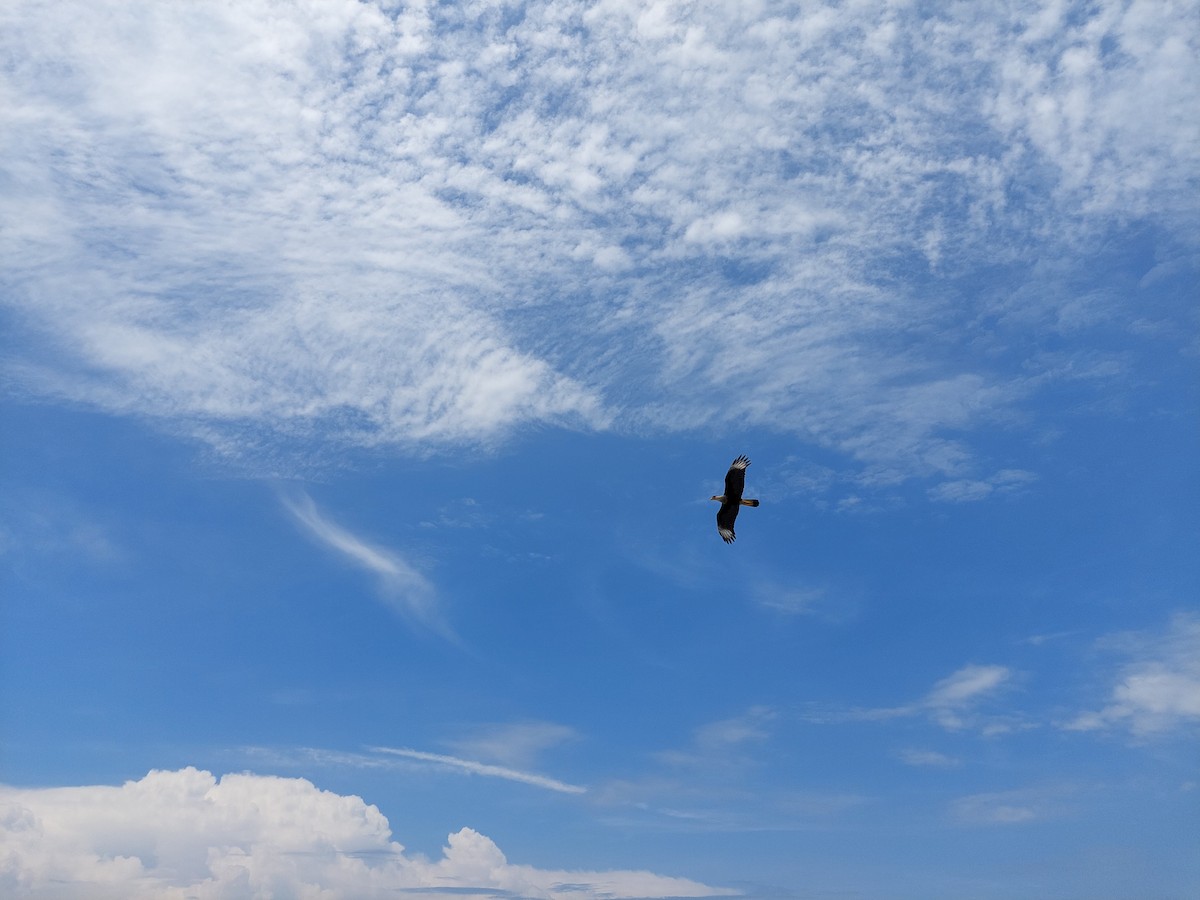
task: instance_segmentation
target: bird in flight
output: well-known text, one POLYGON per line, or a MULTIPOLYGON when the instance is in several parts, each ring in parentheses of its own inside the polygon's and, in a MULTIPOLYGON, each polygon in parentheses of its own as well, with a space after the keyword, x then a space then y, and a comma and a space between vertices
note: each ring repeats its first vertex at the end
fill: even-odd
POLYGON ((727 544, 735 541, 734 525, 740 506, 759 507, 758 499, 743 499, 742 495, 744 490, 746 468, 750 465, 750 460, 745 455, 740 455, 731 464, 725 478, 725 494, 715 495, 709 499, 722 503, 716 517, 718 533, 727 544))

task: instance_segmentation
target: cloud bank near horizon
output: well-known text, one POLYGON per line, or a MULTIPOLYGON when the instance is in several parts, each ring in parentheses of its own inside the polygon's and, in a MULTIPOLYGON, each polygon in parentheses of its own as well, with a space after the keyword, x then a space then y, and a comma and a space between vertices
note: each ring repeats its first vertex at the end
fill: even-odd
POLYGON ((147 898, 193 897, 206 900, 260 896, 396 897, 397 892, 418 891, 425 897, 504 897, 555 900, 712 897, 737 893, 685 879, 638 871, 554 871, 510 863, 492 840, 467 827, 450 836, 439 860, 409 854, 392 837, 386 817, 362 799, 321 790, 305 779, 243 774, 214 775, 190 767, 179 771, 156 771, 119 787, 99 786, 23 789, 0 786, 0 841, 7 851, 0 859, 0 884, 18 896, 34 898, 147 898))

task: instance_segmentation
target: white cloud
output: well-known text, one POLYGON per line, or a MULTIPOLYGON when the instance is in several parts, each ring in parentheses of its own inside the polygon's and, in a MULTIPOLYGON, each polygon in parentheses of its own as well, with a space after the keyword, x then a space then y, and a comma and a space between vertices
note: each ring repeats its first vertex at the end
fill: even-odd
POLYGON ((1037 647, 1074 635, 1078 632, 1071 630, 1065 630, 1056 632, 1033 634, 1021 641, 1032 646, 1037 647))
POLYGON ((786 750, 781 760, 775 737, 776 722, 787 714, 759 704, 734 717, 703 723, 680 748, 655 752, 651 756, 659 765, 656 770, 629 778, 617 778, 596 785, 592 792, 593 804, 608 811, 605 820, 624 829, 731 833, 793 830, 836 818, 870 801, 870 797, 850 792, 798 789, 770 776, 781 765, 789 773, 792 762, 786 750))
POLYGON ((960 765, 960 760, 937 751, 907 748, 898 752, 899 759, 907 765, 916 767, 953 768, 960 765))
POLYGON ((581 794, 586 792, 586 788, 536 774, 516 770, 509 767, 494 765, 452 756, 404 748, 372 747, 371 752, 391 755, 413 760, 430 763, 472 774, 514 781, 558 792, 573 794, 581 794))
POLYGON ((765 706, 753 706, 743 715, 706 724, 697 730, 695 736, 696 745, 703 750, 717 751, 742 745, 746 743, 762 741, 769 737, 769 725, 776 717, 775 711, 765 706))
POLYGON ((990 29, 996 55, 997 93, 986 105, 991 122, 1014 138, 1027 142, 1062 173, 1058 191, 1078 196, 1084 209, 1112 209, 1123 204, 1136 216, 1147 202, 1160 203, 1164 209, 1180 210, 1189 202, 1180 198, 1139 196, 1139 188, 1147 187, 1153 195, 1162 173, 1181 164, 1195 170, 1200 129, 1186 111, 1195 97, 1189 88, 1171 79, 1174 65, 1190 66, 1187 36, 1177 26, 1197 12, 1193 2, 1177 2, 1164 5, 1137 2, 1099 4, 1086 15, 1076 17, 1070 5, 1050 4, 1017 41, 996 29, 990 29), (1155 104, 1144 103, 1147 96, 1155 96, 1155 104))
POLYGON ((1070 730, 1088 731, 1122 726, 1141 736, 1163 733, 1188 724, 1200 724, 1200 617, 1192 614, 1176 614, 1164 633, 1115 636, 1104 643, 1120 649, 1134 658, 1122 670, 1112 690, 1109 703, 1097 711, 1082 713, 1063 726, 1070 730))
POLYGON ((759 605, 777 612, 791 615, 812 614, 822 603, 826 596, 826 591, 818 588, 795 587, 763 582, 756 585, 753 592, 755 599, 759 605))
POLYGON ((824 723, 830 722, 863 721, 881 722, 921 715, 929 716, 945 729, 955 731, 967 728, 978 728, 985 736, 1006 733, 1016 727, 1013 723, 1004 719, 981 715, 978 711, 978 706, 1008 683, 1014 673, 1005 666, 969 664, 938 681, 925 697, 915 702, 895 707, 861 708, 838 711, 814 711, 806 715, 806 720, 824 723))
MULTIPOLYGON (((16 0, 1 11, 0 146, 11 173, 0 225, 0 255, 21 340, 7 374, 29 390, 156 418, 246 455, 283 436, 360 447, 496 440, 518 425, 544 422, 582 428, 692 429, 732 422, 777 428, 844 453, 882 480, 930 474, 946 481, 943 499, 971 499, 999 486, 973 475, 972 434, 995 422, 1061 368, 1021 349, 1076 299, 1057 290, 1021 290, 1022 274, 996 298, 917 286, 921 280, 1087 257, 1093 236, 1143 216, 1174 241, 1192 241, 1199 140, 1188 102, 1199 64, 1178 30, 1189 4, 1098 4, 1064 13, 1032 3, 978 10, 830 3, 787 9, 634 3, 532 2, 516 23, 485 2, 395 10, 371 3, 286 4, 264 0, 186 8, 149 3, 16 0), (976 338, 966 355, 954 338, 965 325, 976 338)), ((1077 303, 1076 328, 1107 314, 1077 303)))
POLYGON ((322 515, 309 496, 299 493, 281 498, 285 508, 312 536, 350 561, 378 578, 381 596, 395 609, 419 624, 430 628, 448 637, 453 636, 441 617, 433 584, 395 552, 374 546, 322 515))
POLYGON ((470 736, 450 742, 453 748, 466 755, 496 761, 512 767, 528 767, 545 751, 566 742, 577 740, 579 736, 575 730, 567 726, 549 722, 519 722, 476 727, 470 736))
POLYGON ((930 706, 940 709, 960 707, 976 699, 981 695, 992 691, 1004 682, 1012 674, 1006 667, 995 665, 967 665, 938 682, 927 696, 926 701, 930 706))
POLYGON ((968 665, 938 682, 926 697, 925 705, 944 728, 956 730, 968 724, 967 712, 977 703, 986 696, 993 693, 1011 678, 1011 671, 1006 667, 995 665, 968 665))
POLYGON ((78 505, 63 497, 18 489, 10 491, 0 503, 0 555, 19 565, 21 561, 41 557, 80 562, 104 567, 122 564, 131 554, 121 544, 112 525, 97 516, 94 511, 82 509, 78 505))
POLYGON ((1006 825, 1026 823, 1039 818, 1038 811, 1019 795, 997 794, 980 794, 962 798, 955 803, 953 808, 955 816, 962 821, 974 824, 995 824, 1006 825))
POLYGON ((507 896, 547 900, 718 896, 733 893, 687 880, 637 871, 560 871, 510 863, 493 841, 467 827, 450 836, 439 860, 408 854, 393 839, 385 816, 359 798, 322 791, 306 780, 231 773, 217 780, 209 773, 190 768, 179 771, 157 771, 118 787, 99 786, 38 789, 0 787, 0 886, 8 897, 165 900, 187 897, 212 900, 254 897, 393 897, 412 890, 426 897, 507 896))
POLYGON ((930 497, 938 501, 963 502, 981 500, 998 493, 1012 493, 1037 478, 1033 473, 1021 470, 1006 469, 1000 471, 985 479, 959 479, 943 482, 929 490, 930 497))
POLYGON ((776 711, 768 706, 755 705, 741 715, 704 724, 696 729, 689 747, 682 750, 666 750, 655 754, 658 759, 672 766, 681 766, 698 771, 721 771, 727 773, 752 767, 755 763, 747 751, 754 745, 766 742, 771 737, 771 724, 777 717, 776 711))
POLYGON ((1071 785, 1017 789, 1006 791, 980 793, 962 797, 951 803, 951 816, 963 824, 982 825, 1018 825, 1061 816, 1068 812, 1067 798, 1076 791, 1071 785))

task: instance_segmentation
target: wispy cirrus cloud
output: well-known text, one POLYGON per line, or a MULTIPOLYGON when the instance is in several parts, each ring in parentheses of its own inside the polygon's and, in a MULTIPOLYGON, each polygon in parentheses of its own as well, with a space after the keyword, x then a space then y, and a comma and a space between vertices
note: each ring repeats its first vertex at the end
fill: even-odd
POLYGON ((405 748, 371 747, 370 752, 399 757, 480 776, 501 778, 558 792, 572 794, 582 794, 588 790, 584 787, 571 784, 537 774, 521 771, 504 766, 494 765, 447 755, 405 748))
POLYGON ((238 752, 276 768, 292 768, 312 765, 368 769, 434 767, 467 774, 497 778, 566 794, 584 794, 588 789, 532 771, 539 757, 548 749, 580 738, 579 734, 570 727, 549 722, 517 722, 476 726, 468 730, 471 736, 444 742, 455 748, 458 756, 403 747, 372 746, 353 751, 308 747, 279 750, 265 747, 243 747, 238 752))
POLYGON ((438 606, 436 588, 426 577, 394 551, 375 546, 323 515, 309 496, 301 491, 281 495, 281 502, 296 522, 303 526, 308 534, 349 561, 377 578, 379 594, 389 605, 414 622, 450 637, 454 635, 443 619, 438 606))
POLYGON ((130 554, 117 538, 112 526, 92 512, 79 507, 62 496, 41 494, 25 491, 11 491, 0 503, 0 557, 13 560, 43 557, 82 562, 92 565, 109 566, 117 565, 127 560, 130 554))
POLYGON ((803 586, 787 586, 763 581, 757 585, 754 594, 756 602, 764 608, 788 615, 809 615, 821 608, 827 597, 827 591, 821 588, 814 588, 803 586))
POLYGON ((651 753, 652 768, 626 777, 612 778, 594 787, 593 799, 608 821, 619 823, 621 827, 657 831, 736 833, 791 830, 840 819, 871 802, 870 796, 850 790, 826 789, 812 786, 804 776, 797 780, 791 757, 780 771, 778 729, 786 724, 787 714, 768 705, 756 705, 735 716, 702 723, 691 732, 690 738, 677 747, 651 753))
POLYGON ((447 742, 456 752, 464 755, 498 762, 513 767, 523 768, 532 765, 543 752, 556 746, 579 739, 579 734, 571 727, 551 722, 518 722, 478 726, 470 729, 470 735, 447 742))
POLYGON ((958 767, 962 763, 959 759, 937 751, 912 748, 906 748, 898 751, 897 756, 904 764, 915 767, 927 767, 945 769, 958 767))
POLYGON ((948 731, 977 728, 987 736, 1012 731, 1013 723, 1004 717, 988 716, 980 713, 978 707, 1003 689, 1013 677, 1013 671, 1006 666, 968 664, 938 681, 925 696, 914 702, 892 707, 828 709, 811 709, 803 715, 806 720, 818 723, 831 723, 857 721, 882 722, 919 716, 926 716, 948 731))
POLYGON ((744 713, 735 717, 706 723, 695 730, 690 746, 684 749, 663 751, 657 754, 657 758, 672 765, 696 768, 713 768, 744 767, 750 761, 745 752, 747 748, 764 742, 771 736, 771 724, 777 717, 776 711, 770 707, 758 705, 750 708, 744 713))
POLYGON ((931 711, 937 721, 945 728, 955 730, 965 727, 965 714, 983 698, 996 692, 1011 678, 1012 672, 1007 667, 996 665, 967 665, 938 682, 926 697, 923 706, 931 711))
MULTIPOLYGON (((1039 387, 1074 370, 1028 349, 1048 327, 1062 335, 1069 362, 1072 336, 1140 301, 1084 276, 1098 237, 1137 219, 1153 222, 1168 247, 1193 246, 1199 141, 1188 103, 1199 64, 1177 26, 1181 13, 1140 4, 1026 4, 969 14, 957 8, 820 4, 784 10, 611 2, 530 2, 514 20, 487 3, 401 8, 341 1, 316 8, 258 1, 183 11, 142 3, 22 2, 3 9, 3 152, 11 176, 0 228, 6 303, 15 326, 8 377, 28 391, 152 418, 241 454, 290 437, 339 445, 423 447, 498 440, 525 423, 657 431, 737 423, 781 429, 838 452, 878 484, 921 475, 947 482, 941 499, 974 499, 1003 489, 976 458, 974 437, 1024 409, 1039 387), (984 273, 996 289, 963 293, 962 284, 984 273)), ((1160 328, 1154 346, 1170 346, 1177 329, 1160 328)))
POLYGON ((414 749, 376 746, 351 751, 313 747, 303 747, 283 749, 251 746, 239 748, 236 753, 277 769, 295 769, 313 766, 335 768, 366 769, 426 769, 430 767, 467 774, 500 779, 565 794, 583 794, 589 792, 586 788, 513 766, 503 766, 472 759, 414 749))
POLYGON ((1068 811, 1067 799, 1074 792, 1072 788, 1064 786, 1048 788, 1032 788, 974 794, 959 798, 951 804, 951 816, 962 824, 1003 826, 1025 824, 1061 816, 1068 811))
POLYGON ((1013 493, 1037 478, 1030 472, 1009 469, 1000 471, 985 479, 962 479, 943 482, 929 491, 929 496, 935 500, 953 502, 966 502, 982 500, 994 495, 1013 493))

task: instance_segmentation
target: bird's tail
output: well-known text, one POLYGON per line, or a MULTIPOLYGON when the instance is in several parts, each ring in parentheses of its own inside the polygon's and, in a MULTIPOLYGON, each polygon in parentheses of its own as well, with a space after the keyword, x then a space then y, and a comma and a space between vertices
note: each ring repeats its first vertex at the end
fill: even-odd
POLYGON ((756 499, 741 499, 741 505, 753 507, 757 507, 760 505, 760 501, 756 499))

